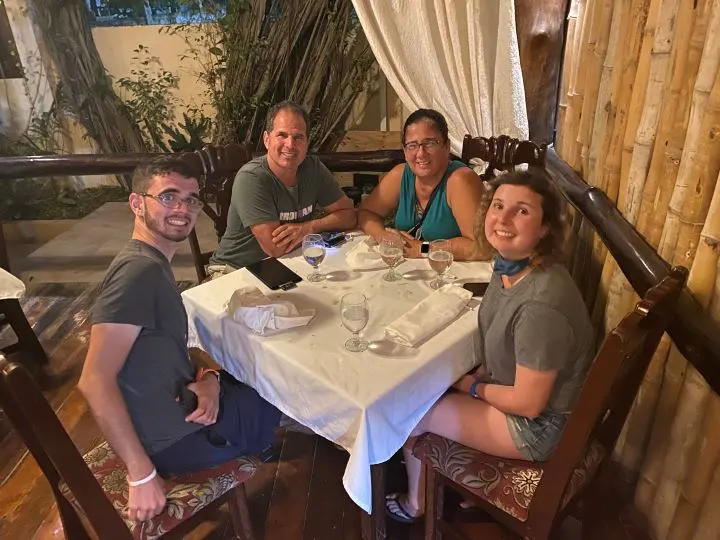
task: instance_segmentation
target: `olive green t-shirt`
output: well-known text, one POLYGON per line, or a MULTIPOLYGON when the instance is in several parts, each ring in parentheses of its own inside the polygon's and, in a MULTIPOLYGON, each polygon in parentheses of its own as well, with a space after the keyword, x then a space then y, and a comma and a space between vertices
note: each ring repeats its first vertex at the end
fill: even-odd
POLYGON ((330 172, 322 163, 317 156, 307 156, 298 168, 296 186, 290 188, 284 184, 273 174, 268 165, 266 155, 249 162, 238 171, 234 181, 226 231, 211 259, 211 264, 223 264, 238 268, 242 268, 267 256, 252 233, 251 227, 264 223, 273 222, 286 223, 307 221, 317 206, 326 207, 338 201, 344 194, 330 172))
POLYGON ((545 268, 536 268, 511 288, 505 289, 499 276, 494 273, 482 301, 478 317, 481 342, 480 360, 493 383, 514 386, 516 365, 521 365, 537 371, 557 370, 558 374, 546 411, 561 413, 570 411, 582 387, 595 353, 594 331, 582 297, 570 275, 563 265, 557 263, 545 268))

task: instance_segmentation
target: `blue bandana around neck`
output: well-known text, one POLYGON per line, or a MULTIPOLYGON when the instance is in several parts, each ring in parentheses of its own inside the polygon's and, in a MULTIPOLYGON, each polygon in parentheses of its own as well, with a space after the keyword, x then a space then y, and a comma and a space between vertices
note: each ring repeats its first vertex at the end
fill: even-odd
POLYGON ((506 259, 500 255, 497 255, 494 262, 493 271, 499 275, 505 275, 511 277, 522 271, 530 265, 530 257, 518 260, 510 260, 506 259))

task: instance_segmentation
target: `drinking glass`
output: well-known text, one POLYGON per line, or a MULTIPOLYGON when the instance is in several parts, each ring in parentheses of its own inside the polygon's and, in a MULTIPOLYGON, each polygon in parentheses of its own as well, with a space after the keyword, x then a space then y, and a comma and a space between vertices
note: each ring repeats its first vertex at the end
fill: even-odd
POLYGON ((352 337, 346 341, 344 345, 347 350, 353 352, 360 352, 365 351, 368 347, 368 342, 358 336, 360 331, 364 329, 368 322, 369 318, 369 309, 366 297, 361 293, 349 293, 342 296, 340 307, 341 321, 346 328, 353 333, 352 337))
POLYGON ((311 282, 319 282, 325 280, 325 275, 319 272, 318 267, 324 259, 326 254, 326 248, 325 243, 321 235, 317 234, 308 234, 303 239, 302 253, 305 259, 313 268, 313 272, 307 276, 307 280, 311 282))
POLYGON ((404 244, 402 239, 398 236, 386 236, 381 239, 379 247, 379 252, 383 261, 389 268, 388 272, 382 276, 384 281, 393 282, 403 278, 393 270, 403 259, 403 250, 404 244))
POLYGON ((428 259, 431 269, 436 272, 436 278, 428 284, 433 289, 438 289, 446 284, 445 276, 453 261, 453 254, 451 248, 450 240, 435 240, 430 243, 429 250, 429 255, 428 259))

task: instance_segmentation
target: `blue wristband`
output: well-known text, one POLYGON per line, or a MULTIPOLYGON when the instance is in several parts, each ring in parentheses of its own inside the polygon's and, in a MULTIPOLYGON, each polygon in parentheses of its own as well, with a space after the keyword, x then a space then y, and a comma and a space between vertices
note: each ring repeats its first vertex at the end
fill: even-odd
POLYGON ((469 395, 475 398, 479 398, 479 397, 476 392, 477 386, 482 382, 478 379, 476 379, 471 385, 469 391, 469 395))

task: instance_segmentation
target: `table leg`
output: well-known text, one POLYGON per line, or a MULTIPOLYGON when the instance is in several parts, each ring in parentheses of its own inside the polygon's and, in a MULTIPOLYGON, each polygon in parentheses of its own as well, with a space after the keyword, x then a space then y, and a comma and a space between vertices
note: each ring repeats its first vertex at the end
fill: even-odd
POLYGON ((386 463, 371 465, 372 514, 368 514, 361 510, 362 532, 362 536, 363 540, 385 540, 387 536, 386 525, 385 505, 386 463))
POLYGON ((2 221, 0 221, 0 268, 4 269, 8 272, 10 272, 10 266, 9 261, 4 234, 2 226, 2 221))

